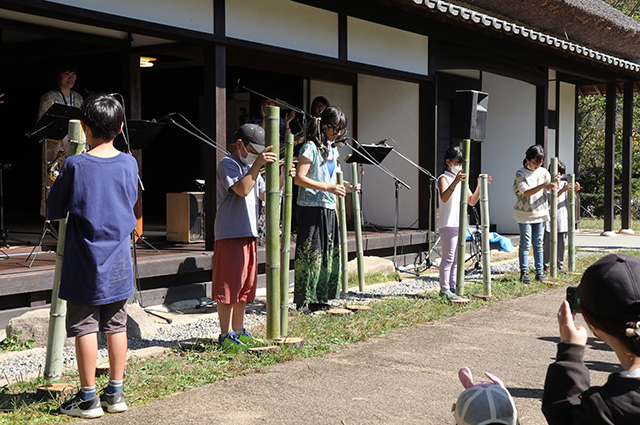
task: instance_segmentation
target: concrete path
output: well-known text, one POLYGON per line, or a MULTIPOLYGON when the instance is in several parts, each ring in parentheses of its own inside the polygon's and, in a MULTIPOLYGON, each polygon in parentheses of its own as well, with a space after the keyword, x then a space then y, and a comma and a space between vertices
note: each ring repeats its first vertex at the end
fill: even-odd
MULTIPOLYGON (((268 371, 228 380, 183 393, 143 406, 136 406, 122 414, 107 414, 101 419, 74 423, 107 424, 178 424, 183 425, 209 423, 254 424, 454 424, 451 407, 462 389, 456 374, 462 366, 470 367, 476 380, 482 380, 484 371, 492 372, 503 380, 514 398, 519 411, 521 425, 541 425, 546 423, 540 410, 543 387, 547 367, 554 359, 558 337, 556 312, 566 294, 563 287, 546 292, 499 303, 434 322, 405 328, 358 343, 321 358, 302 359, 273 366, 268 371)), ((598 340, 590 338, 585 360, 592 373, 592 385, 604 384, 609 373, 622 370, 614 353, 598 340)), ((576 245, 584 249, 597 250, 628 248, 640 248, 640 236, 620 234, 616 237, 604 237, 594 233, 577 233, 576 245)))
MULTIPOLYGON (((183 393, 143 406, 136 406, 122 414, 106 414, 102 419, 85 422, 93 424, 191 424, 214 423, 249 424, 452 424, 451 406, 463 388, 456 377, 460 366, 469 366, 477 380, 483 379, 483 371, 489 371, 500 377, 509 389, 519 410, 522 425, 546 424, 540 409, 543 384, 547 366, 554 358, 558 336, 556 312, 564 297, 564 288, 492 305, 427 324, 412 326, 353 345, 322 358, 303 359, 272 366, 269 371, 232 379, 183 393)), ((586 357, 594 385, 604 383, 607 374, 620 368, 615 355, 601 342, 590 339, 586 357)))

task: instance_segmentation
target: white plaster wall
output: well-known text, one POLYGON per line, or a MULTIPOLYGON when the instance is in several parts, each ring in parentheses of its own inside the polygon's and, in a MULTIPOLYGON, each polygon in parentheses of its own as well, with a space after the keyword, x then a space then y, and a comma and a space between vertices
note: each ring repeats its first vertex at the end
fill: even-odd
POLYGON ((167 25, 208 33, 213 33, 213 0, 138 0, 134 1, 128 0, 47 0, 53 3, 57 3, 100 12, 167 25))
POLYGON ((559 158, 565 163, 567 170, 567 174, 574 173, 575 145, 575 115, 576 111, 575 92, 575 85, 566 83, 560 83, 560 123, 559 127, 560 135, 560 141, 559 158))
POLYGON ((348 60, 425 75, 428 75, 428 37, 351 17, 349 16, 347 25, 348 29, 348 60))
MULTIPOLYGON (((332 106, 337 106, 344 112, 347 119, 347 128, 349 136, 353 136, 353 87, 349 85, 317 80, 310 80, 309 85, 309 90, 310 96, 308 102, 310 107, 311 101, 317 96, 323 96, 327 98, 332 106)), ((341 165, 344 175, 344 180, 351 181, 351 177, 350 166, 344 164, 344 158, 351 153, 351 148, 344 146, 338 149, 342 160, 341 165)))
MULTIPOLYGON (((370 144, 385 138, 394 139, 389 144, 399 147, 404 155, 416 162, 418 155, 418 128, 419 85, 360 74, 358 78, 358 141, 362 144, 370 144)), ((370 165, 364 165, 362 209, 367 221, 384 226, 394 226, 395 216, 394 179, 370 165)), ((418 203, 425 199, 418 193, 418 170, 392 151, 381 164, 411 187, 411 191, 401 187, 399 194, 400 205, 399 212, 399 227, 407 227, 414 224, 418 217, 418 203)))
POLYGON ((226 0, 226 33, 230 37, 332 57, 338 57, 338 14, 287 0, 226 0))
POLYGON ((481 171, 492 175, 492 182, 489 187, 490 222, 497 224, 497 232, 501 234, 518 234, 518 225, 513 218, 513 207, 515 203, 515 196, 512 190, 513 182, 516 170, 521 168, 526 149, 535 143, 536 91, 535 86, 516 80, 488 73, 483 73, 482 84, 482 91, 489 93, 488 116, 486 134, 486 139, 482 146, 482 162, 481 171))

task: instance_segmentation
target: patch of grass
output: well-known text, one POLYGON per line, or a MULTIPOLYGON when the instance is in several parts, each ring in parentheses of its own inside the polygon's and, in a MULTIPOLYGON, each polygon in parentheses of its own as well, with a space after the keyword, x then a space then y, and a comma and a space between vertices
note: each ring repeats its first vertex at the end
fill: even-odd
POLYGON ((22 331, 20 331, 15 334, 7 338, 0 343, 0 352, 21 351, 33 348, 34 340, 30 339, 26 340, 21 340, 22 331))
MULTIPOLYGON (((391 274, 386 274, 379 272, 371 273, 365 275, 365 285, 369 285, 374 284, 398 280, 398 274, 395 272, 391 274)), ((349 287, 358 287, 358 277, 357 273, 355 274, 350 274, 348 279, 348 283, 349 287)))
MULTIPOLYGON (((598 217, 595 218, 591 217, 581 217, 579 227, 580 229, 591 230, 604 230, 604 218, 598 217)), ((618 230, 622 228, 621 218, 618 216, 614 218, 614 230, 618 230)), ((640 231, 640 222, 636 220, 631 220, 631 228, 636 231, 640 231)))
MULTIPOLYGON (((163 355, 149 359, 129 359, 131 369, 125 380, 128 404, 134 406, 164 398, 172 394, 238 376, 266 371, 274 364, 304 357, 321 356, 352 343, 369 339, 373 336, 390 332, 398 328, 448 317, 470 309, 483 308, 494 303, 548 290, 552 284, 562 286, 578 284, 581 273, 565 273, 549 285, 534 281, 529 285, 524 285, 517 281, 519 275, 515 272, 492 279, 492 301, 485 301, 472 297, 468 305, 456 305, 442 298, 435 292, 419 296, 414 295, 382 297, 371 302, 371 310, 347 316, 336 316, 327 314, 307 315, 292 311, 289 321, 289 336, 304 336, 306 342, 302 348, 284 347, 277 352, 255 356, 248 354, 229 354, 220 350, 214 342, 209 340, 180 345, 166 351, 163 355)), ((35 390, 42 380, 33 380, 0 388, 0 418, 0 424, 33 424, 69 422, 70 418, 55 414, 60 400, 40 401, 35 399, 35 390)), ((604 253, 577 256, 576 269, 581 272, 604 253)), ((467 295, 483 293, 482 282, 470 282, 465 286, 467 295)), ((69 371, 63 378, 63 382, 78 382, 76 371, 69 371)), ((106 386, 108 377, 99 377, 96 384, 99 389, 106 386)), ((264 337, 264 328, 253 329, 258 336, 264 337)), ((639 251, 624 251, 631 255, 640 256, 639 251)))

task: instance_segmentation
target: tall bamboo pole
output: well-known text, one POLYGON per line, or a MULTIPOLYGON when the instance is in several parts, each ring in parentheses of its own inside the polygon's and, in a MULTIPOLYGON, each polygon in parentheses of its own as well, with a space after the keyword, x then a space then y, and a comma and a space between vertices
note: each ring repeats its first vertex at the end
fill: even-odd
MULTIPOLYGON (((358 276, 358 283, 360 292, 364 291, 365 286, 364 277, 364 268, 363 247, 362 238, 361 215, 360 199, 357 193, 354 193, 353 199, 354 215, 354 225, 356 245, 358 276)), ((357 163, 351 163, 351 170, 353 187, 357 186, 358 182, 357 163)))
POLYGON ((574 239, 575 233, 575 224, 576 220, 575 213, 575 174, 568 174, 568 184, 570 184, 572 188, 568 192, 568 263, 568 271, 573 272, 575 271, 575 243, 574 239))
MULTIPOLYGON (((557 222, 558 198, 558 190, 556 185, 556 189, 551 191, 550 206, 550 278, 557 278, 557 255, 558 257, 557 248, 558 229, 557 222)), ((551 181, 557 183, 558 165, 558 157, 552 157, 550 161, 550 167, 551 181)))
POLYGON ((293 180, 289 173, 293 162, 294 135, 288 132, 285 136, 284 169, 283 168, 284 177, 284 194, 283 199, 282 222, 281 257, 281 263, 282 269, 280 275, 280 336, 284 337, 288 335, 288 316, 289 294, 289 275, 290 253, 291 231, 293 180))
POLYGON ((491 296, 491 267, 490 236, 489 202, 488 197, 488 174, 480 174, 480 198, 481 226, 482 236, 481 234, 482 254, 483 279, 484 295, 487 296, 491 296))
MULTIPOLYGON (((66 301, 59 298, 59 293, 66 232, 67 218, 59 220, 58 235, 58 240, 56 252, 56 264, 54 274, 54 280, 52 290, 47 346, 44 370, 44 378, 47 380, 56 380, 60 378, 62 374, 63 362, 63 351, 66 334, 65 329, 66 305, 66 301)), ((66 157, 81 153, 84 148, 85 137, 79 120, 70 120, 68 130, 68 140, 67 144, 66 157)))
POLYGON ((274 339, 279 337, 280 327, 280 301, 280 267, 279 244, 279 143, 280 110, 277 106, 265 107, 265 147, 273 146, 271 152, 277 155, 276 161, 265 165, 266 169, 266 260, 267 294, 267 339, 274 339))
MULTIPOLYGON (((458 252, 456 278, 456 294, 464 297, 464 283, 465 267, 466 245, 467 212, 468 198, 468 177, 459 183, 462 185, 460 195, 459 227, 458 240, 458 252)), ((468 176, 469 170, 470 144, 470 139, 466 139, 461 142, 461 146, 463 151, 463 156, 462 165, 464 173, 468 176)))
MULTIPOLYGON (((344 197, 338 197, 337 202, 338 218, 339 222, 340 240, 341 275, 342 293, 348 293, 348 243, 347 238, 346 215, 346 203, 344 197)), ((343 173, 340 169, 336 171, 337 185, 344 185, 343 173)), ((354 190, 353 195, 357 197, 357 193, 354 190)))

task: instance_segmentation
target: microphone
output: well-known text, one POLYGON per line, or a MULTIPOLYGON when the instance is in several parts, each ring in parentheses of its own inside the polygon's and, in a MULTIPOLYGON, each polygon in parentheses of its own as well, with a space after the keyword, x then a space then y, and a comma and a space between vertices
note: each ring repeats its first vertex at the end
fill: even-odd
POLYGON ((241 84, 241 78, 243 77, 238 77, 235 87, 231 95, 230 99, 235 99, 236 96, 240 88, 241 84))
POLYGON ((347 141, 351 139, 350 137, 344 137, 344 138, 336 140, 333 142, 332 142, 331 146, 335 148, 335 147, 339 147, 344 145, 347 141))

